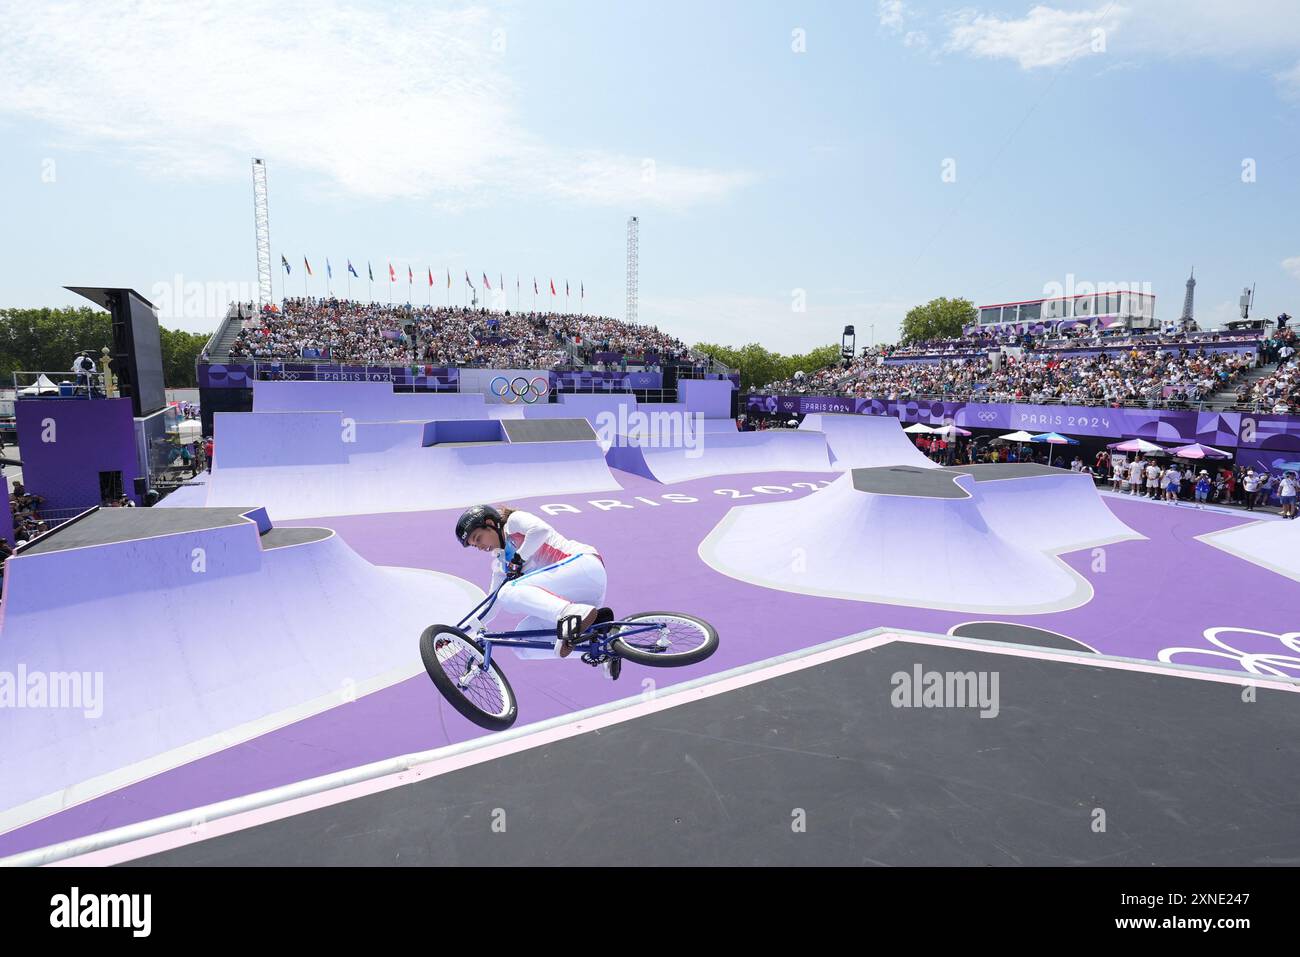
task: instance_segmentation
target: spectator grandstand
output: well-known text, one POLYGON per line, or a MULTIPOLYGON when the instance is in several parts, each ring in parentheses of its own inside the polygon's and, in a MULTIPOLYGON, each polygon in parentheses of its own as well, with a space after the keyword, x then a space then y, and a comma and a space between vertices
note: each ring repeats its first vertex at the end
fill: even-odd
POLYGON ((264 360, 312 359, 361 364, 414 363, 457 367, 546 368, 603 361, 660 362, 694 358, 684 343, 649 326, 633 325, 609 317, 545 312, 512 313, 465 307, 390 305, 337 299, 299 298, 286 300, 282 308, 268 307, 258 312, 245 305, 239 308, 243 323, 228 348, 230 357, 264 360))
POLYGON ((830 367, 805 376, 769 383, 763 391, 801 394, 903 399, 930 397, 993 402, 1056 402, 1083 405, 1200 405, 1225 407, 1292 404, 1300 400, 1300 367, 1294 362, 1294 335, 1288 330, 1265 341, 1260 333, 1209 333, 1067 336, 1037 341, 1023 337, 981 335, 864 349, 848 367, 830 367), (1277 369, 1269 370, 1270 360, 1282 362, 1277 369))

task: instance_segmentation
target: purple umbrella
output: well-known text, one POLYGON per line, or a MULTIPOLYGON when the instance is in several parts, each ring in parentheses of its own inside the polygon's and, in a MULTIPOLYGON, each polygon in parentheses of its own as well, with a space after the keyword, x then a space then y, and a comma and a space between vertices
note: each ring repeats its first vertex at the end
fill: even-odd
POLYGON ((1106 446, 1117 451, 1145 453, 1164 453, 1168 450, 1163 447, 1140 438, 1135 438, 1128 440, 1110 444, 1106 446))
POLYGON ((1226 459, 1232 457, 1230 453, 1197 443, 1193 443, 1188 445, 1170 450, 1171 455, 1188 459, 1203 459, 1207 458, 1218 459, 1226 459))

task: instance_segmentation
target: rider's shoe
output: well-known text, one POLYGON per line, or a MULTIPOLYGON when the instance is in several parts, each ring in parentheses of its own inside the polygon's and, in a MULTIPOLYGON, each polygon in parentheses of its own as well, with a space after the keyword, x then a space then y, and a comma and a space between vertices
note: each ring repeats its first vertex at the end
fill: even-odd
POLYGON ((557 637, 554 648, 558 657, 565 658, 569 656, 577 645, 582 639, 582 635, 595 624, 614 620, 614 615, 611 609, 607 607, 594 608, 586 605, 571 604, 565 608, 562 618, 580 613, 582 609, 587 609, 576 634, 572 639, 557 637))

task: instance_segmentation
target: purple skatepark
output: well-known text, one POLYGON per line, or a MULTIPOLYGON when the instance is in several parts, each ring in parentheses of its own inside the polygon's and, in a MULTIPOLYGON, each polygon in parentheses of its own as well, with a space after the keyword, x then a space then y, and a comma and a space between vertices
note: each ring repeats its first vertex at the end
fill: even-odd
POLYGON ((7 563, 0 617, 0 674, 87 675, 81 708, 0 708, 0 855, 10 863, 501 863, 1268 864, 1297 859, 1300 656, 1300 524, 1101 493, 1086 476, 1034 466, 937 467, 914 448, 894 415, 809 413, 799 430, 743 434, 727 416, 730 382, 691 382, 671 407, 620 395, 570 396, 537 408, 495 405, 474 394, 395 395, 388 384, 257 382, 252 413, 217 413, 213 472, 151 509, 94 511, 35 541, 7 563), (490 734, 452 710, 425 675, 416 642, 426 624, 456 622, 484 593, 489 559, 454 542, 452 526, 465 504, 502 501, 544 517, 567 537, 596 546, 610 575, 607 601, 619 614, 670 609, 707 619, 722 638, 709 660, 671 671, 628 665, 617 683, 575 660, 524 660, 500 651, 520 706, 514 728, 490 734), (998 700, 984 709, 924 706, 896 693, 900 676, 933 672, 997 676, 998 700), (505 785, 525 804, 502 842, 473 839, 488 812, 475 796, 505 785), (787 842, 790 803, 777 789, 844 827, 813 842, 787 842), (1144 827, 1143 845, 1088 830, 1089 807, 1102 805, 1144 827), (691 424, 686 447, 656 442, 655 413, 691 424))

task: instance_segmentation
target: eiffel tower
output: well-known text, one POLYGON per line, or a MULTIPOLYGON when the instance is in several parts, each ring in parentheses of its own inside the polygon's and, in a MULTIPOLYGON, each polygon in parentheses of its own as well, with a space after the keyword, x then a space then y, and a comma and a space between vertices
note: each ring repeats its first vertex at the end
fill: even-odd
POLYGON ((1195 322, 1193 314, 1194 292, 1196 282, 1194 278, 1194 266, 1186 284, 1186 288, 1180 324, 1182 331, 1196 331, 1198 327, 1195 322))

